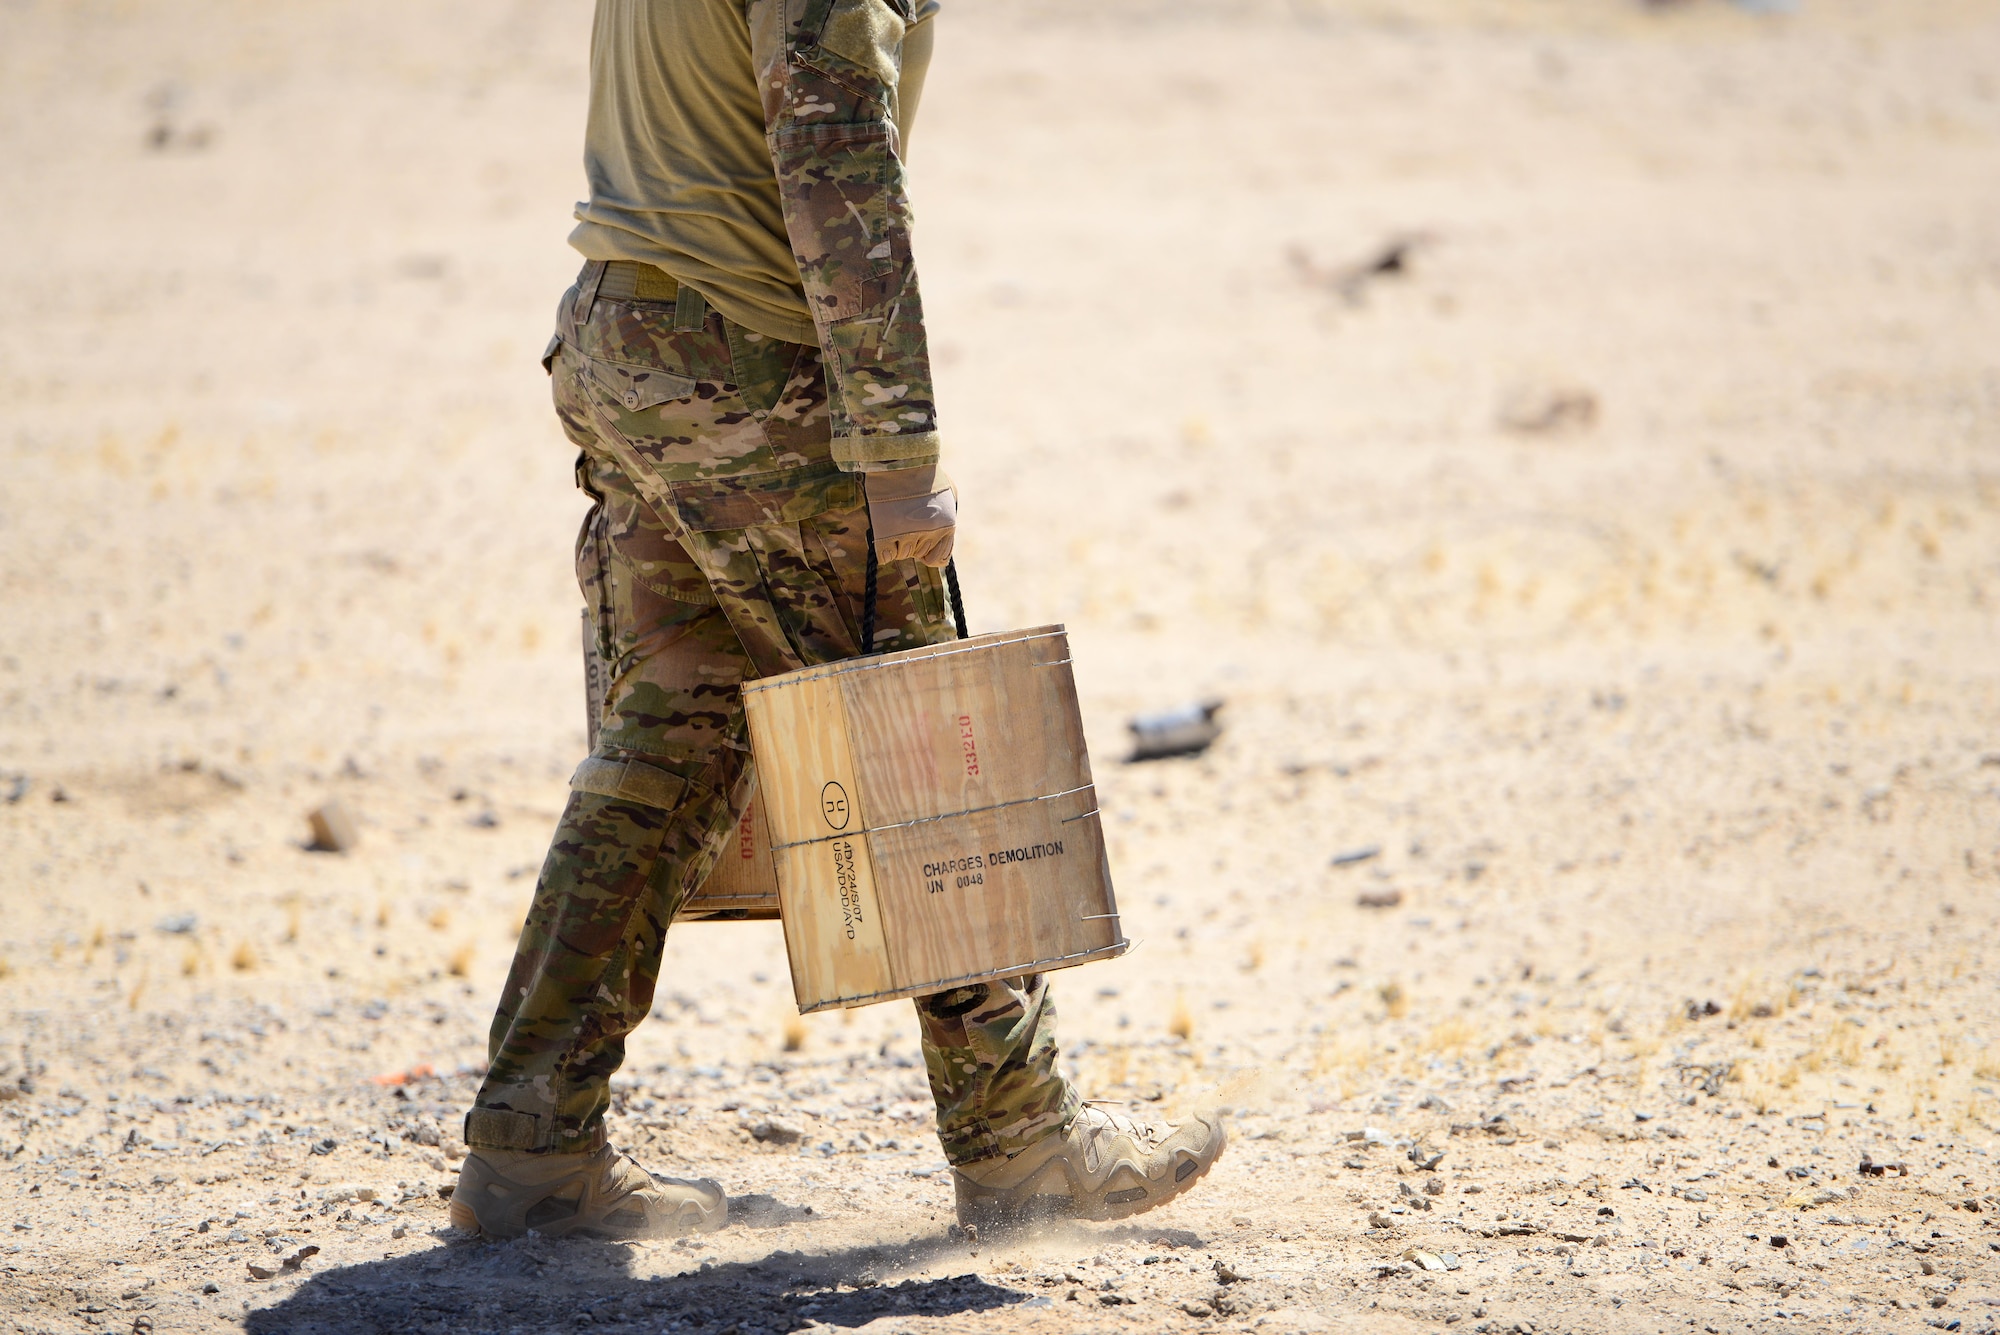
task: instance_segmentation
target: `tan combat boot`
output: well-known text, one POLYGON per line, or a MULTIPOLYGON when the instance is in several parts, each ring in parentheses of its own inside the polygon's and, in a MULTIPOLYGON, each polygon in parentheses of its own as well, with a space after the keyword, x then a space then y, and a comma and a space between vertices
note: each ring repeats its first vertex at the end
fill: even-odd
POLYGON ((991 1228, 1059 1219, 1113 1220, 1151 1210, 1191 1188, 1219 1158, 1227 1141, 1222 1118, 1217 1112, 1199 1113, 1180 1124, 1146 1124, 1087 1104, 1067 1134, 1046 1138, 1010 1158, 987 1160, 956 1169, 957 1211, 960 1224, 991 1228))
POLYGON ((474 1149, 468 1152, 448 1205, 451 1225, 496 1240, 518 1237, 531 1230, 550 1237, 578 1236, 607 1240, 668 1238, 721 1229, 727 1222, 727 1198, 718 1184, 706 1179, 692 1181, 656 1176, 608 1146, 592 1152, 542 1153, 508 1150, 474 1149))

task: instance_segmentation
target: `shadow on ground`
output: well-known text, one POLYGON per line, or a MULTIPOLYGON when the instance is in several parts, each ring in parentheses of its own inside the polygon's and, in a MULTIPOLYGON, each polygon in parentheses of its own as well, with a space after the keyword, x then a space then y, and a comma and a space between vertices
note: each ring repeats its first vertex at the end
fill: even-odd
POLYGON ((281 1302, 246 1315, 244 1328, 253 1335, 355 1335, 489 1331, 669 1331, 713 1335, 733 1328, 741 1335, 778 1335, 817 1323, 851 1329, 885 1316, 936 1316, 995 1309, 1048 1299, 989 1283, 973 1274, 882 1283, 873 1277, 917 1267, 949 1254, 964 1255, 965 1244, 942 1233, 821 1253, 777 1252, 757 1263, 697 1263, 694 1255, 605 1243, 528 1238, 491 1244, 459 1237, 430 1251, 318 1273, 281 1302), (684 1274, 650 1277, 632 1273, 643 1255, 646 1269, 699 1265, 684 1274))

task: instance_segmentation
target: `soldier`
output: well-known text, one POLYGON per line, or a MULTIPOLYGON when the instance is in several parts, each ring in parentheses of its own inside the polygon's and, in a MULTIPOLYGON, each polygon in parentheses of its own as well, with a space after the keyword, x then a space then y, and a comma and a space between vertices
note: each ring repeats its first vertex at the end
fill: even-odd
MULTIPOLYGON (((723 1227, 727 1201, 718 1183, 656 1177, 607 1145, 608 1082, 654 995, 667 925, 710 870, 753 791, 740 682, 813 664, 951 639, 940 573, 953 547, 957 498, 943 472, 902 156, 930 54, 937 0, 597 0, 585 162, 590 193, 570 241, 588 260, 563 300, 544 364, 590 507, 576 546, 577 571, 610 682, 593 751, 576 772, 490 1032, 490 1069, 464 1122, 468 1153, 450 1204, 453 1223, 491 1236, 665 1237, 723 1227), (880 560, 876 642, 859 643, 869 544, 880 560)), ((1190 1188, 1223 1151, 1220 1116, 1151 1126, 1084 1104, 1056 1067, 1055 1011, 1045 979, 1033 975, 949 990, 917 1002, 927 1069, 962 1221, 992 1225, 1045 1217, 1118 1218, 1149 1209, 1190 1188)))

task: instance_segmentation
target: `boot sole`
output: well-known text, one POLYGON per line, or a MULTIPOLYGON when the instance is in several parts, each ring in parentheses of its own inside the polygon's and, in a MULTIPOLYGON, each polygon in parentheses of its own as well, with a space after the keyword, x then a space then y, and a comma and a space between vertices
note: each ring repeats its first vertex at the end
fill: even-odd
MULTIPOLYGON (((693 1228, 681 1232, 656 1234, 645 1232, 630 1233, 604 1229, 599 1225, 566 1221, 534 1231, 553 1239, 576 1235, 602 1241, 632 1241, 661 1240, 703 1234, 718 1231, 727 1225, 728 1216, 726 1206, 709 1217, 705 1217, 693 1228)), ((508 1238, 484 1229, 470 1206, 454 1199, 448 1204, 448 1222, 452 1227, 473 1234, 486 1241, 504 1241, 508 1238)))
POLYGON ((448 1204, 448 1222, 451 1227, 482 1236, 486 1236, 470 1206, 457 1199, 455 1194, 448 1204))

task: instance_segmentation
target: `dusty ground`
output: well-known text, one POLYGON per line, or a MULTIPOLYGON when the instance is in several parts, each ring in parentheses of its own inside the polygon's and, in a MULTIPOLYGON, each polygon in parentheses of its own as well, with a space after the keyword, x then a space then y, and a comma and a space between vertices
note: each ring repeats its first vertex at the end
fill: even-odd
POLYGON ((915 144, 922 260, 966 525, 961 558, 976 626, 1069 623, 1134 953, 1061 979, 1067 1057, 1092 1095, 1169 1108, 1209 1092, 1241 1108, 1231 1152, 1196 1195, 1151 1217, 1011 1243, 956 1238, 906 1007, 795 1020, 774 925, 686 927, 620 1089, 616 1134, 661 1167, 718 1175, 743 1197, 740 1226, 694 1246, 476 1245, 447 1230, 441 1201, 494 994, 583 733, 567 545, 581 509, 535 359, 570 272, 587 4, 13 0, 0 22, 0 1319, 19 1330, 936 1330, 1992 1331, 2000 1320, 2000 958, 2000 12, 1993 4, 1809 0, 1789 18, 1706 3, 1410 3, 953 5, 915 144), (1228 699, 1226 738, 1203 759, 1121 766, 1124 718, 1211 692, 1228 699), (361 818, 350 856, 305 852, 305 812, 334 796, 361 818), (1400 236, 1401 272, 1364 272, 1400 236))

